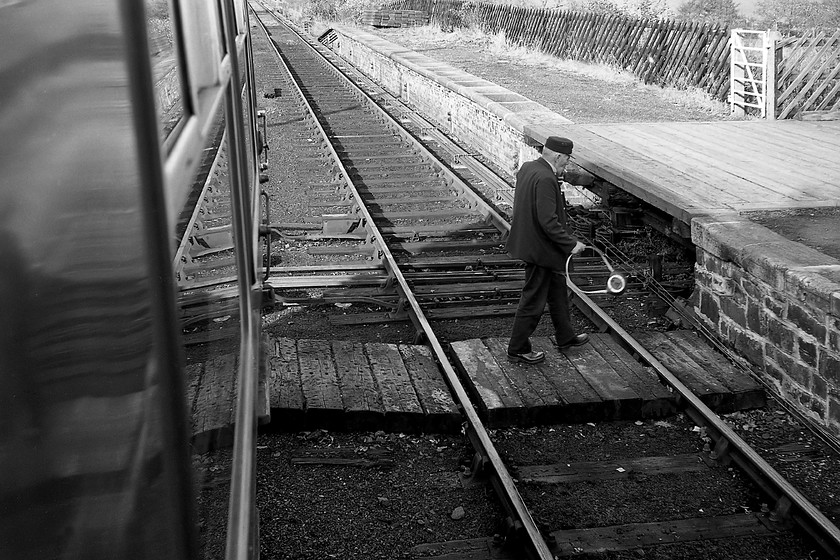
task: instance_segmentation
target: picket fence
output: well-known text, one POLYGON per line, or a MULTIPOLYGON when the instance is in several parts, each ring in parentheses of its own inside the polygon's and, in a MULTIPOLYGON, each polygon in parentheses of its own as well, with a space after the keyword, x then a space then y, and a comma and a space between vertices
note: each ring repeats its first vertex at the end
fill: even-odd
POLYGON ((403 27, 427 25, 429 22, 429 17, 426 12, 414 10, 374 10, 371 9, 363 11, 359 22, 363 25, 370 25, 374 27, 403 27))
POLYGON ((726 100, 729 86, 729 29, 720 26, 665 19, 640 19, 622 15, 610 15, 549 9, 525 8, 508 5, 468 2, 460 0, 397 0, 388 7, 426 11, 432 22, 446 28, 474 26, 490 33, 503 33, 512 44, 530 47, 555 56, 590 62, 611 64, 632 72, 646 83, 679 87, 699 87, 717 99, 726 100))

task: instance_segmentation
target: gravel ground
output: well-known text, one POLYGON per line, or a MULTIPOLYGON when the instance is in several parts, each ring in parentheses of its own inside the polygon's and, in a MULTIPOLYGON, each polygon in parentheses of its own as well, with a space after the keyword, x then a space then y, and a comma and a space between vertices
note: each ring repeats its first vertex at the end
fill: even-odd
MULTIPOLYGON (((540 524, 555 529, 588 527, 648 521, 654 518, 674 519, 736 514, 761 511, 763 503, 760 492, 737 469, 730 466, 693 473, 689 479, 679 475, 634 476, 626 480, 591 483, 554 485, 530 483, 522 485, 523 496, 534 508, 534 516, 540 524)), ((610 461, 620 464, 623 459, 702 452, 705 442, 704 433, 682 414, 662 420, 537 427, 495 431, 492 439, 508 465, 538 465, 559 462, 610 461)), ((837 491, 840 476, 837 472, 838 456, 822 445, 801 425, 785 413, 772 399, 765 409, 732 413, 722 418, 836 524, 840 513, 837 491)), ((691 543, 585 557, 610 559, 629 558, 684 559, 693 558, 737 559, 745 558, 782 559, 824 559, 805 538, 795 533, 770 539, 756 538, 730 539, 718 542, 691 543)))
MULTIPOLYGON (((487 486, 467 484, 462 476, 472 454, 464 436, 315 432, 294 433, 261 433, 258 444, 258 500, 262 558, 405 558, 414 544, 494 535, 502 513, 487 486), (356 457, 383 456, 392 462, 367 466, 300 465, 293 458, 335 453, 356 457)), ((511 54, 501 56, 487 39, 469 38, 459 43, 427 33, 380 30, 379 34, 441 60, 467 67, 470 72, 514 89, 578 122, 617 122, 663 120, 712 120, 726 118, 724 107, 704 108, 645 86, 553 67, 540 73, 511 54)), ((509 464, 536 464, 549 457, 579 460, 695 451, 703 445, 690 422, 681 416, 659 422, 556 426, 494 432, 494 439, 509 464)), ((278 201, 272 221, 297 221, 309 213, 307 187, 317 170, 306 159, 313 154, 300 140, 309 133, 287 97, 258 100, 268 113, 271 181, 263 187, 278 201)), ((264 315, 264 329, 278 336, 410 343, 415 331, 410 323, 345 327, 331 325, 329 316, 374 309, 361 306, 342 308, 333 305, 318 307, 286 307, 264 315)), ((205 558, 221 558, 224 545, 230 454, 225 450, 193 457, 200 490, 201 542, 205 558)), ((739 541, 639 550, 626 554, 596 556, 600 558, 808 558, 808 548, 794 539, 755 542, 744 538, 739 541)), ((559 512, 541 509, 536 514, 552 528, 631 521, 614 502, 615 487, 605 486, 582 494, 561 496, 565 503, 590 504, 585 508, 559 512)), ((817 445, 807 431, 772 406, 767 410, 730 415, 729 420, 748 440, 768 449, 792 441, 817 445)), ((443 342, 486 336, 508 336, 511 319, 439 321, 433 324, 443 342)), ((645 298, 615 300, 612 310, 628 328, 668 328, 668 323, 645 298)), ((788 461, 790 454, 770 454, 771 459, 812 485, 817 474, 840 473, 840 461, 826 449, 819 449, 817 462, 788 461)), ((650 483, 633 507, 647 512, 662 508, 696 508, 698 502, 674 500, 682 488, 650 483)), ((836 510, 837 474, 816 484, 813 498, 827 511, 836 510)), ((744 502, 754 511, 759 505, 740 489, 722 505, 709 495, 707 507, 730 509, 744 502)), ((681 251, 653 234, 636 244, 637 252, 681 251)), ((573 322, 580 331, 593 330, 586 318, 574 311, 573 322)), ((260 81, 258 87, 270 92, 279 82, 275 75, 268 81, 260 81)), ((548 320, 543 321, 536 335, 551 335, 548 320)), ((287 242, 285 259, 298 246, 295 242, 287 242)), ((258 78, 269 70, 257 63, 258 78)), ((714 476, 737 476, 726 469, 714 476)), ((529 485, 525 494, 539 491, 529 485)))
MULTIPOLYGON (((472 484, 463 475, 471 459, 468 442, 464 436, 387 434, 383 432, 346 434, 317 431, 297 433, 269 433, 261 435, 258 442, 258 507, 260 518, 261 559, 343 559, 408 558, 410 548, 419 543, 494 535, 501 514, 489 488, 482 484, 472 484), (375 458, 370 466, 308 464, 296 464, 293 460, 325 456, 375 458)), ((195 459, 203 474, 201 508, 218 508, 226 499, 230 451, 222 451, 195 459)), ((224 515, 208 515, 201 528, 206 558, 220 557, 224 542, 224 515)))

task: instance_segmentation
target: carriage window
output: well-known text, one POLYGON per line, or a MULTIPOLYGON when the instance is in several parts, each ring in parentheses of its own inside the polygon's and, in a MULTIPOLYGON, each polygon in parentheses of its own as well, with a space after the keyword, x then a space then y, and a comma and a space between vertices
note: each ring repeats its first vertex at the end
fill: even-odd
POLYGON ((180 74, 178 67, 178 58, 175 46, 175 40, 168 0, 145 0, 150 52, 155 90, 156 103, 160 121, 161 139, 165 140, 169 135, 183 116, 184 112, 181 94, 180 74))

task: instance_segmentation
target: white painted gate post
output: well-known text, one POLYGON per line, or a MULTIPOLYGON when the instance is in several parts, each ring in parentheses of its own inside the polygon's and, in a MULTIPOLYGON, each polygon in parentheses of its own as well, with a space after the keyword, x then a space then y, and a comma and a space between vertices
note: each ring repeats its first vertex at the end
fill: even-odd
POLYGON ((777 30, 768 30, 764 37, 765 59, 766 62, 764 72, 765 114, 767 120, 776 120, 777 114, 776 98, 777 90, 777 58, 779 54, 776 47, 777 43, 781 36, 777 30))
POLYGON ((742 118, 745 114, 745 108, 743 104, 744 96, 743 80, 746 76, 745 67, 739 64, 746 61, 743 51, 738 48, 740 42, 739 30, 735 29, 731 30, 730 45, 730 88, 729 97, 731 114, 742 118), (737 97, 741 98, 739 104, 737 97))

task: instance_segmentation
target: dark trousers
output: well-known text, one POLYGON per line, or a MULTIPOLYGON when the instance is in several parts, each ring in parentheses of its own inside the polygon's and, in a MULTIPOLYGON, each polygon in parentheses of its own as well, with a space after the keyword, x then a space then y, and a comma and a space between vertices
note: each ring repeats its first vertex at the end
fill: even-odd
POLYGON ((570 341, 575 335, 570 320, 566 279, 565 274, 526 262, 525 273, 525 282, 515 316, 508 351, 514 354, 522 354, 532 351, 530 337, 536 329, 547 303, 558 344, 570 341))

